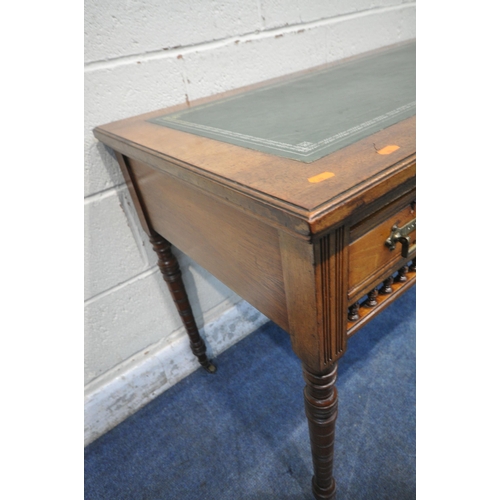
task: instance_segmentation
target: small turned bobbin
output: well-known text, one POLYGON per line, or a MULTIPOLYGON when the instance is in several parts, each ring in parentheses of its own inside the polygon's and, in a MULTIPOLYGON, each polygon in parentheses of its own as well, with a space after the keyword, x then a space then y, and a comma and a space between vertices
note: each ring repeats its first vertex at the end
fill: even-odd
POLYGON ((357 302, 353 304, 353 305, 349 307, 348 312, 348 320, 351 321, 355 321, 359 320, 359 307, 360 307, 358 302, 357 302))
POLYGON ((399 283, 406 282, 408 279, 409 278, 405 275, 408 273, 409 267, 405 265, 406 266, 404 266, 398 270, 398 274, 396 278, 395 277, 395 281, 399 283))
POLYGON ((383 281, 383 285, 379 292, 382 294, 389 294, 393 292, 393 289, 391 285, 393 284, 394 280, 394 279, 391 275, 390 277, 383 281))
POLYGON ((377 305, 377 301, 376 298, 378 295, 378 290, 375 288, 368 293, 368 297, 367 301, 365 301, 364 305, 368 307, 374 307, 377 305))

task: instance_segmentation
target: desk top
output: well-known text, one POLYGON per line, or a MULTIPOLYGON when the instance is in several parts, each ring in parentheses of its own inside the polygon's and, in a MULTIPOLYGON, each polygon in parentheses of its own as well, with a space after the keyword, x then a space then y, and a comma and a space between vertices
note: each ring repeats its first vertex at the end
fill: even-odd
MULTIPOLYGON (((415 162, 415 41, 375 51, 325 66, 170 108, 115 122, 95 129, 96 137, 120 153, 166 172, 272 220, 274 209, 307 222, 309 228, 299 227, 300 223, 281 222, 298 233, 309 233, 311 221, 354 198, 384 179, 395 176, 400 184, 415 173, 407 168, 415 162)), ((319 224, 312 232, 320 231, 323 226, 319 224)))
POLYGON ((345 61, 328 68, 249 91, 245 93, 164 115, 150 120, 154 123, 198 135, 299 161, 310 163, 415 114, 415 42, 387 50, 383 52, 345 61))

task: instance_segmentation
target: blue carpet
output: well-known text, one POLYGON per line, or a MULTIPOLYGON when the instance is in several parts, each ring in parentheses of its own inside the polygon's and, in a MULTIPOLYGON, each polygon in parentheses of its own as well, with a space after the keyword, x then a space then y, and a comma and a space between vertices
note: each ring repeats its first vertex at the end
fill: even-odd
MULTIPOLYGON (((269 322, 216 358, 218 373, 213 376, 199 370, 177 384, 85 449, 85 499, 90 500, 156 500, 173 499, 196 500, 303 500, 312 498, 310 487, 312 472, 307 424, 303 407, 301 364, 292 351, 288 335, 273 323, 269 322)), ((350 340, 346 354, 339 362, 339 414, 336 429, 334 476, 337 482, 337 500, 414 499, 416 494, 415 471, 415 286, 377 317, 350 340)))

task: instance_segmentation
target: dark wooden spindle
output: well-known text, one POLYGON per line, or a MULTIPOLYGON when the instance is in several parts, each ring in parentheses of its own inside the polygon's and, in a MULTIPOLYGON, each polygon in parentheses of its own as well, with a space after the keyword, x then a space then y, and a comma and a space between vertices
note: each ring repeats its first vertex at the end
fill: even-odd
POLYGON ((357 321, 359 318, 359 307, 360 307, 358 302, 357 302, 348 308, 348 320, 351 321, 357 321))
POLYGON ((404 266, 398 270, 398 274, 396 278, 395 277, 395 281, 400 283, 405 282, 409 279, 408 278, 406 275, 408 273, 409 267, 405 265, 406 266, 404 266))
POLYGON ((394 280, 394 279, 391 275, 390 277, 385 280, 384 280, 382 288, 380 289, 380 293, 383 294, 389 294, 393 292, 393 289, 391 285, 393 284, 394 280))
POLYGON ((377 301, 376 299, 378 295, 378 290, 375 288, 368 293, 368 297, 367 301, 365 301, 364 305, 368 307, 374 307, 377 305, 377 301))

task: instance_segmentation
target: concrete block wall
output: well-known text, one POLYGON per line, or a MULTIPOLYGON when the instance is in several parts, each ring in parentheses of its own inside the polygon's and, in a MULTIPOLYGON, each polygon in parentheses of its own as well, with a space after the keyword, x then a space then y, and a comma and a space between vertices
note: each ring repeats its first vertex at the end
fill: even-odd
MULTIPOLYGON (((181 1, 147 0, 85 0, 85 318, 86 442, 90 442, 135 411, 157 394, 197 368, 190 358, 188 345, 173 303, 156 267, 156 257, 139 223, 116 161, 110 151, 93 137, 92 130, 95 126, 322 64, 415 37, 415 2, 402 0, 185 0, 181 1)), ((196 318, 214 354, 222 351, 264 322, 265 318, 187 257, 177 252, 196 318)))

